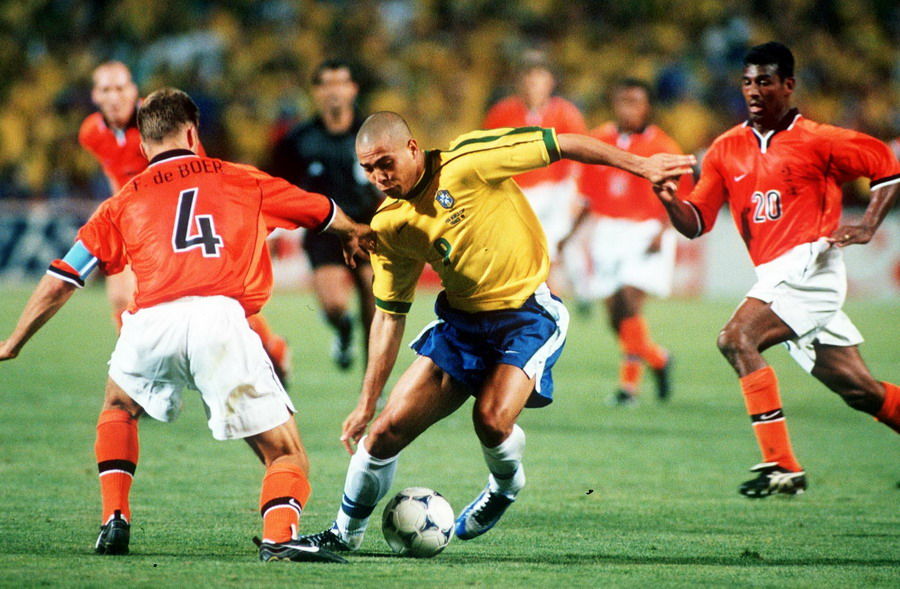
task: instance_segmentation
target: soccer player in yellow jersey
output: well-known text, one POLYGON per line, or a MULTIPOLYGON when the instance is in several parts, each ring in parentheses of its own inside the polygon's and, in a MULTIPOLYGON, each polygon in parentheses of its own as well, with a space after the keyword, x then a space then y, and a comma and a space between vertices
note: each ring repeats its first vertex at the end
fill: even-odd
POLYGON ((401 116, 382 111, 367 118, 355 139, 357 156, 370 181, 388 196, 370 223, 378 238, 372 257, 376 311, 369 342, 369 361, 357 408, 344 420, 341 440, 352 455, 337 520, 329 530, 301 538, 303 542, 331 550, 346 551, 359 548, 371 512, 391 486, 399 452, 434 423, 457 410, 470 396, 474 396, 473 421, 489 471, 489 484, 457 518, 455 534, 465 541, 486 532, 495 524, 525 484, 522 457, 526 436, 515 420, 524 407, 542 407, 552 402, 552 367, 562 351, 568 323, 567 309, 545 286, 549 265, 546 242, 537 218, 511 176, 566 158, 584 163, 613 165, 656 182, 690 172, 693 156, 660 154, 644 159, 593 138, 535 127, 471 132, 456 139, 447 151, 422 151, 401 116), (418 278, 426 262, 439 273, 444 288, 435 305, 438 318, 411 344, 418 356, 393 389, 385 407, 363 437, 397 356, 418 278))

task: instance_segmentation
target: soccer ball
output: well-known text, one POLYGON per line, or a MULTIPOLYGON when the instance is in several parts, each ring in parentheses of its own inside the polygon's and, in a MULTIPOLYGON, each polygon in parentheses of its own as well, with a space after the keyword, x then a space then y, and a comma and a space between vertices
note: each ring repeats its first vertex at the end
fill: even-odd
POLYGON ((382 528, 386 541, 394 552, 401 555, 424 558, 434 556, 441 552, 450 542, 454 524, 454 513, 452 508, 444 497, 432 489, 420 487, 410 487, 401 491, 388 502, 383 513, 382 528))

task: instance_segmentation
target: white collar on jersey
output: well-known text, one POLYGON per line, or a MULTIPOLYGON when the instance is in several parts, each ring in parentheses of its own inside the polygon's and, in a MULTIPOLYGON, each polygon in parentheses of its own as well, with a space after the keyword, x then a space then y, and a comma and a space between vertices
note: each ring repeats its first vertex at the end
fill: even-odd
POLYGON ((782 120, 775 128, 769 130, 764 134, 761 133, 751 125, 748 120, 743 123, 743 127, 748 127, 753 133, 757 140, 762 154, 765 154, 771 141, 775 134, 781 131, 790 131, 794 126, 797 120, 802 116, 796 108, 792 108, 782 120))

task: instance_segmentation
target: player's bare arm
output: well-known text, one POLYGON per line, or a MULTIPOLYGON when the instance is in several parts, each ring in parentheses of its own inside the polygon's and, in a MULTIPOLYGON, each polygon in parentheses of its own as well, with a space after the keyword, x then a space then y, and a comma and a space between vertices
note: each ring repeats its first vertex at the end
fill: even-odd
POLYGON ((562 157, 587 164, 614 166, 646 179, 652 183, 658 183, 670 178, 676 178, 684 174, 690 174, 696 161, 694 155, 684 155, 660 153, 645 158, 622 150, 614 146, 589 136, 569 133, 558 135, 558 143, 562 157))
POLYGON ((688 203, 677 197, 677 180, 668 180, 659 184, 654 184, 654 191, 666 209, 673 227, 683 235, 691 239, 697 237, 701 231, 700 219, 695 209, 688 203))
POLYGON ((374 251, 374 234, 368 225, 358 224, 348 217, 339 207, 335 204, 335 216, 326 231, 337 235, 341 241, 344 252, 345 263, 351 268, 356 268, 355 257, 368 258, 368 252, 374 251))
POLYGON ((829 236, 828 241, 839 247, 855 244, 865 244, 869 242, 888 213, 894 206, 900 193, 900 182, 880 187, 872 192, 870 201, 867 207, 862 220, 859 224, 847 225, 841 225, 829 236))
POLYGON ((406 315, 390 314, 377 308, 370 330, 368 363, 357 406, 344 421, 340 440, 350 454, 354 452, 353 445, 359 441, 374 415, 377 401, 381 394, 395 364, 405 328, 406 315))
POLYGON ((43 325, 48 322, 68 300, 77 288, 76 286, 52 276, 46 275, 41 279, 24 308, 15 328, 9 337, 0 343, 0 361, 12 359, 16 357, 27 342, 43 325))

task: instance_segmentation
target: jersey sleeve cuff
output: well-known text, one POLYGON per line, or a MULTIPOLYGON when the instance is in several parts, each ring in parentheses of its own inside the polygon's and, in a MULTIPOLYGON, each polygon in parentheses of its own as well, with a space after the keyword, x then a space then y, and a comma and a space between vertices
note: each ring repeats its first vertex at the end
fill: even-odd
POLYGON ((691 240, 701 236, 704 232, 705 226, 702 216, 696 206, 692 202, 686 201, 682 201, 690 206, 696 217, 698 229, 696 234, 691 237, 691 240))
POLYGON ((383 311, 392 314, 407 314, 412 306, 412 302, 390 301, 383 300, 375 297, 375 306, 383 311))
POLYGON ((890 185, 900 183, 900 174, 897 174, 890 176, 871 181, 870 186, 870 192, 890 185))
POLYGON ((330 208, 327 216, 325 220, 317 227, 313 230, 317 233, 325 232, 330 226, 334 220, 336 213, 336 205, 334 201, 330 198, 328 198, 330 208))
POLYGON ((85 284, 84 280, 67 264, 61 260, 55 260, 48 268, 46 272, 47 274, 74 285, 79 288, 83 288, 85 284))
POLYGON ((562 157, 555 129, 551 128, 542 129, 543 138, 551 163, 558 161, 563 158, 562 157))

